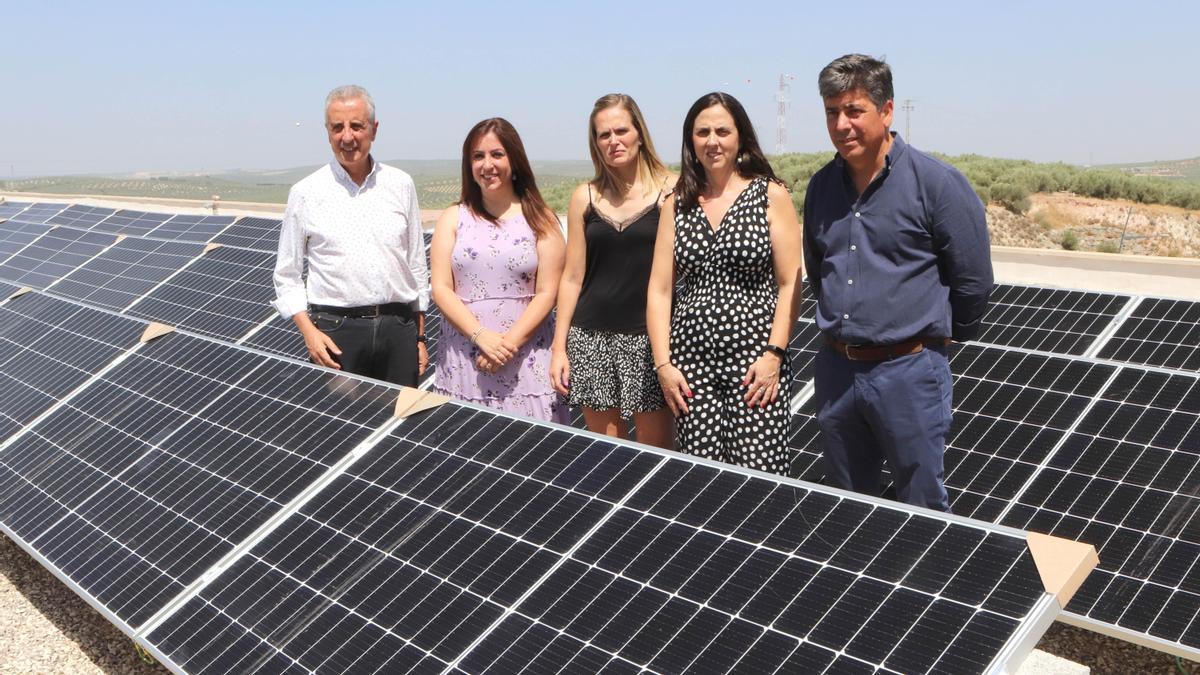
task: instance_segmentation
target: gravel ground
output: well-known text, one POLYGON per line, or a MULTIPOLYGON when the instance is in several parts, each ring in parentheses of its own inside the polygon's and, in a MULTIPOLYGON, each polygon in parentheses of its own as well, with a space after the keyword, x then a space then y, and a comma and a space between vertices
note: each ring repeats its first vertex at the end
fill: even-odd
MULTIPOLYGON (((128 638, 4 535, 0 534, 0 637, 0 675, 94 674, 149 675, 167 673, 161 666, 145 664, 140 660, 128 638)), ((1174 658, 1162 653, 1056 622, 1041 640, 1037 649, 1089 666, 1093 673, 1134 673, 1159 674, 1200 673, 1200 664, 1185 661, 1183 671, 1177 669, 1174 658)))

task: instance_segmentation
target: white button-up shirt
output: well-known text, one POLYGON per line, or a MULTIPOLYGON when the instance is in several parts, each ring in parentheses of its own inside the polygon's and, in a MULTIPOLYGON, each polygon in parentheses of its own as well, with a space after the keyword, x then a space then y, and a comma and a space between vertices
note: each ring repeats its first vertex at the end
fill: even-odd
POLYGON ((310 174, 292 187, 283 219, 274 279, 277 297, 274 306, 287 319, 315 304, 348 307, 415 301, 420 312, 428 309, 430 298, 429 272, 423 244, 421 221, 415 186, 410 176, 402 170, 372 161, 372 168, 362 186, 357 185, 336 160, 310 174), (305 257, 308 263, 307 289, 303 277, 305 257))

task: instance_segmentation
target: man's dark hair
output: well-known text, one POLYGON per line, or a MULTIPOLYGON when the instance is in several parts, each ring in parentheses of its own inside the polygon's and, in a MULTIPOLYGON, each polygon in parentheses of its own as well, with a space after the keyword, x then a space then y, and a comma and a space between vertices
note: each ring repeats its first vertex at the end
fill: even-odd
POLYGON ((891 69, 884 61, 861 54, 849 54, 834 60, 821 70, 818 79, 819 93, 824 100, 851 90, 863 89, 877 108, 881 110, 887 101, 894 99, 891 69))
POLYGON ((687 113, 683 124, 680 175, 675 190, 677 211, 689 210, 697 204, 700 194, 707 188, 707 175, 695 151, 692 134, 695 121, 699 114, 710 107, 720 105, 728 111, 733 119, 738 133, 739 145, 736 161, 736 170, 739 176, 750 179, 765 177, 782 185, 782 181, 778 179, 761 149, 751 121, 743 106, 731 95, 721 92, 712 92, 701 97, 693 104, 687 113))

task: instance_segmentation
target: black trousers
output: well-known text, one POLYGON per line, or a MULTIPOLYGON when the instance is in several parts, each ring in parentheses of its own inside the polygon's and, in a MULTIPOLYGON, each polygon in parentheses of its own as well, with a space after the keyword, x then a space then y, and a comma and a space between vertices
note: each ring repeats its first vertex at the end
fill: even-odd
POLYGON ((384 315, 364 318, 344 317, 330 312, 310 312, 310 317, 316 327, 332 339, 343 354, 334 357, 345 371, 397 384, 416 387, 418 381, 417 342, 417 329, 415 319, 411 316, 384 315))

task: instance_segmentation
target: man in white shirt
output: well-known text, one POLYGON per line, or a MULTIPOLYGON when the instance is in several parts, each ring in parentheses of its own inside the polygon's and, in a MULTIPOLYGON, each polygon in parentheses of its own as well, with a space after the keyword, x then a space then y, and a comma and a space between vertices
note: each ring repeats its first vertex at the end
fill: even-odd
POLYGON ((415 187, 411 177, 401 170, 374 161, 369 152, 378 128, 373 100, 364 88, 350 84, 333 90, 326 99, 325 125, 335 159, 292 186, 283 220, 274 280, 277 296, 274 304, 283 317, 292 319, 304 338, 311 360, 318 364, 413 387, 429 362, 424 339, 424 314, 430 302, 429 277, 415 187), (303 277, 307 258, 307 286, 303 277))

